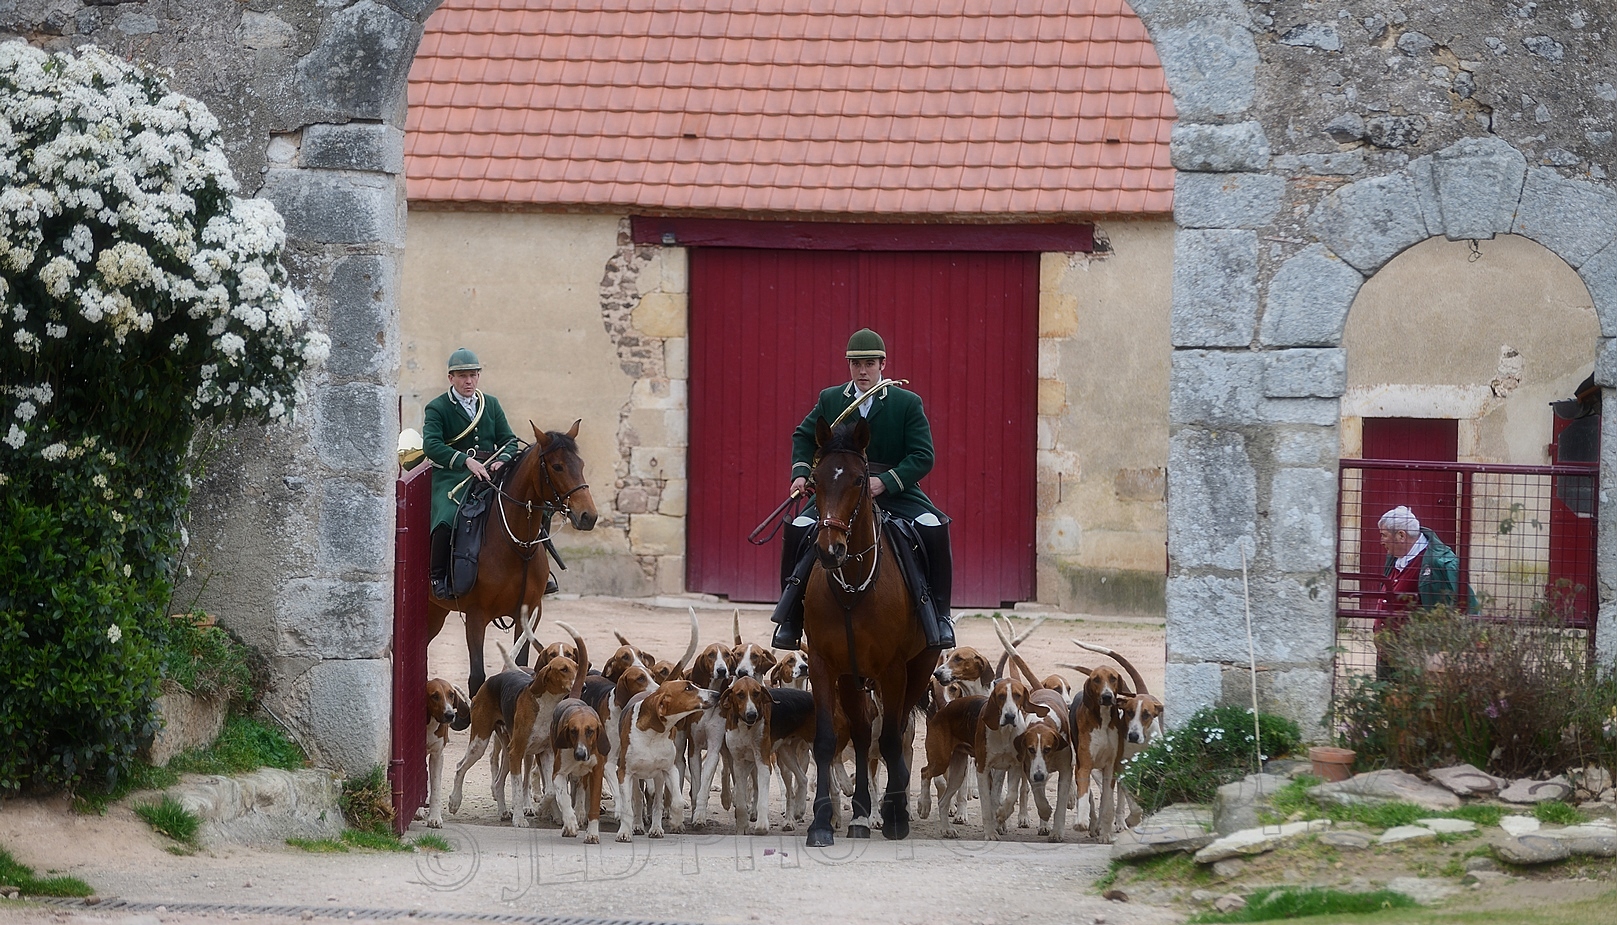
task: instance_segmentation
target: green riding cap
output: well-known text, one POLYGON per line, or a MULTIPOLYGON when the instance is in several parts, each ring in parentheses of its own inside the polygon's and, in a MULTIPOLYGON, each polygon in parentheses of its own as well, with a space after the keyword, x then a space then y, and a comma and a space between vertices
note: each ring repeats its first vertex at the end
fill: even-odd
POLYGON ((481 370, 482 366, 476 355, 468 349, 463 347, 458 349, 451 354, 448 360, 448 371, 452 373, 458 371, 481 370))
POLYGON ((877 333, 868 328, 863 328, 853 334, 848 342, 846 354, 846 359, 878 358, 885 359, 887 354, 883 340, 877 333))

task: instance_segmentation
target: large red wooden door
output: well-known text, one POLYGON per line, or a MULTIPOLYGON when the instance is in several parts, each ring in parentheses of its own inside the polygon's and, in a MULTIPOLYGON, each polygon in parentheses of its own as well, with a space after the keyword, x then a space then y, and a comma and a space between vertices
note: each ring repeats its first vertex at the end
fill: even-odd
POLYGON ((784 498, 789 484, 790 436, 823 388, 849 380, 843 353, 849 333, 868 325, 884 336, 889 354, 886 376, 911 380, 910 388, 923 397, 938 458, 922 489, 953 518, 954 606, 990 607, 1033 597, 1039 256, 1035 253, 810 251, 696 247, 690 257, 690 422, 687 588, 743 601, 773 601, 779 597, 779 541, 755 548, 744 540, 749 530, 784 498))

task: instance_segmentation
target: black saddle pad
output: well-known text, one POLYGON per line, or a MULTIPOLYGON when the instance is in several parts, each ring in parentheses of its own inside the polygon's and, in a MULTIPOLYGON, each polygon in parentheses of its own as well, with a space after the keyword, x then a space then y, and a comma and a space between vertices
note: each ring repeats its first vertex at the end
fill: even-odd
POLYGON ((453 524, 449 581, 451 597, 458 597, 469 592, 476 582, 479 556, 491 507, 496 498, 497 485, 481 480, 474 480, 467 487, 453 524))

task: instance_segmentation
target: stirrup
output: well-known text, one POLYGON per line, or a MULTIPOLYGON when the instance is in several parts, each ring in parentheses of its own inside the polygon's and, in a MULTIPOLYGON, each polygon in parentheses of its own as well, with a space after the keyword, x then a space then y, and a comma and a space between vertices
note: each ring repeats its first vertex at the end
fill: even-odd
POLYGON ((945 650, 953 649, 957 646, 951 617, 946 614, 937 619, 937 628, 940 645, 945 650))
POLYGON ((449 600, 453 598, 447 575, 431 576, 430 582, 432 595, 441 600, 449 600))
POLYGON ((559 593, 559 584, 554 574, 547 574, 547 581, 544 593, 546 596, 559 593))

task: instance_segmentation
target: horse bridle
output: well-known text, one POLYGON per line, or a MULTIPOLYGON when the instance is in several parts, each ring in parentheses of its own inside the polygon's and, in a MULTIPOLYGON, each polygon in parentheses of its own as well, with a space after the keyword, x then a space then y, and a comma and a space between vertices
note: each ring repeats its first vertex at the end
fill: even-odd
MULTIPOLYGON (((851 540, 854 523, 858 520, 864 504, 868 500, 872 501, 869 480, 870 467, 867 459, 860 453, 850 450, 833 450, 821 455, 837 454, 855 456, 862 462, 862 473, 859 477, 860 493, 852 513, 845 523, 823 510, 818 525, 820 529, 830 527, 840 530, 851 540)), ((858 594, 868 589, 873 582, 877 572, 881 537, 879 523, 874 528, 875 536, 871 547, 858 553, 848 553, 845 558, 860 561, 866 553, 875 552, 869 573, 864 581, 856 587, 848 584, 842 576, 842 565, 834 570, 827 570, 827 574, 847 593, 858 594)))
MULTIPOLYGON (((550 538, 549 523, 554 514, 562 513, 571 519, 573 513, 567 502, 572 495, 589 487, 587 482, 582 482, 565 493, 559 492, 545 465, 545 456, 555 448, 555 444, 540 451, 536 463, 541 472, 542 491, 553 497, 555 501, 541 500, 537 505, 532 501, 522 501, 507 493, 501 485, 495 485, 502 524, 511 542, 524 551, 522 559, 532 559, 534 548, 550 538), (519 540, 510 526, 505 505, 507 501, 516 506, 524 509, 530 517, 538 510, 542 517, 539 532, 532 541, 519 540)), ((532 449, 534 445, 528 444, 528 450, 532 449)))

